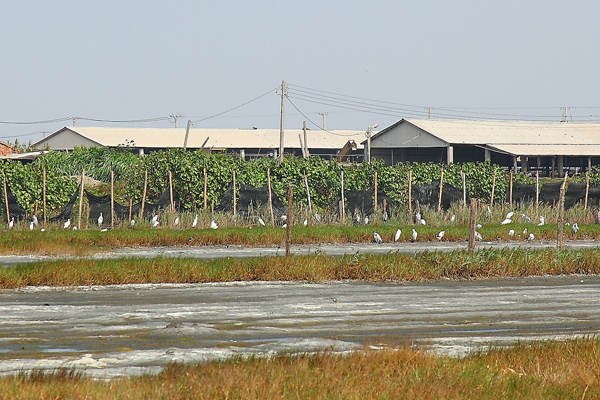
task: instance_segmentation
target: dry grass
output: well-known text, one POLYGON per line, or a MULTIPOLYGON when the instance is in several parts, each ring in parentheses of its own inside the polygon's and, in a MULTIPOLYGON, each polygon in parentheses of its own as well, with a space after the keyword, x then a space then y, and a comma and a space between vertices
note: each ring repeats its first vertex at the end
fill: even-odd
POLYGON ((303 256, 205 260, 176 258, 96 260, 89 259, 40 262, 0 269, 0 288, 15 288, 29 286, 57 286, 102 285, 137 283, 191 283, 245 281, 291 281, 322 282, 335 280, 396 281, 418 281, 442 279, 478 279, 540 275, 600 274, 600 249, 589 249, 574 251, 549 249, 543 250, 513 249, 498 249, 474 252, 426 252, 416 255, 396 254, 379 255, 369 254, 357 254, 341 256, 328 256, 320 254, 303 256))
POLYGON ((338 355, 328 352, 309 355, 282 355, 270 358, 233 359, 194 366, 171 364, 159 375, 103 381, 95 381, 67 371, 59 371, 55 374, 39 374, 0 378, 0 399, 191 399, 394 399, 399 398, 426 399, 600 399, 600 342, 596 339, 584 338, 565 341, 524 343, 505 349, 494 349, 458 358, 437 355, 406 347, 377 351, 368 350, 347 355, 338 355))

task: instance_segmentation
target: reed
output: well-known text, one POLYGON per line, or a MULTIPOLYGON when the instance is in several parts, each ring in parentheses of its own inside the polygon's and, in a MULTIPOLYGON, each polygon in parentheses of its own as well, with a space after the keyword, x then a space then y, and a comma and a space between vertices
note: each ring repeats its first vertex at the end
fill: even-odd
POLYGON ((205 260, 177 258, 136 259, 132 258, 96 260, 90 259, 70 259, 55 261, 44 261, 0 269, 0 288, 16 288, 28 286, 64 286, 157 283, 196 283, 242 281, 290 281, 321 282, 341 280, 362 280, 376 282, 412 282, 442 279, 478 279, 548 275, 599 274, 600 270, 600 249, 588 249, 575 251, 551 249, 541 250, 515 249, 486 249, 471 253, 463 251, 449 252, 426 252, 413 255, 395 253, 386 255, 364 254, 359 253, 342 256, 328 256, 321 254, 284 257, 258 257, 254 258, 205 260))
POLYGON ((600 344, 597 338, 581 338, 562 341, 549 341, 518 344, 507 348, 497 348, 475 352, 464 357, 456 358, 430 353, 418 348, 388 346, 385 350, 362 350, 343 355, 327 352, 294 356, 282 354, 270 358, 252 357, 247 359, 237 358, 197 365, 170 364, 159 375, 117 379, 106 381, 89 379, 68 371, 58 371, 49 374, 37 373, 0 378, 0 397, 4 399, 146 399, 150 398, 181 399, 198 398, 209 399, 392 399, 400 397, 414 399, 446 398, 459 399, 592 399, 600 398, 600 344))

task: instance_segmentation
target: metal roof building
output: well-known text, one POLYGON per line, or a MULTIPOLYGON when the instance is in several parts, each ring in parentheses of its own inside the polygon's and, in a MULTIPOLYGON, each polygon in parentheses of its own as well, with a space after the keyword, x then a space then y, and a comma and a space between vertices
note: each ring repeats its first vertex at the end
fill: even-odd
POLYGON ((494 163, 516 169, 518 160, 523 171, 527 171, 533 167, 552 173, 556 169, 560 176, 564 167, 583 168, 600 161, 600 123, 570 123, 548 122, 448 120, 429 120, 403 119, 372 136, 371 141, 371 157, 385 160, 387 165, 402 161, 465 162, 489 160, 494 163))
MULTIPOLYGON (((142 153, 155 150, 184 147, 186 129, 168 128, 149 128, 83 127, 65 127, 34 144, 38 148, 47 148, 55 150, 71 150, 76 147, 115 147, 126 146, 136 149, 142 153)), ((213 151, 234 151, 246 157, 277 155, 279 148, 280 133, 279 129, 190 129, 187 141, 187 149, 201 149, 213 151)), ((354 145, 354 150, 358 150, 360 143, 365 137, 365 132, 349 131, 345 130, 339 131, 307 130, 307 146, 311 155, 329 156, 334 157, 345 146, 352 141, 354 145)), ((301 141, 303 142, 304 135, 302 130, 285 130, 284 141, 285 152, 302 155, 301 141)), ((362 160, 362 149, 359 153, 362 160)))

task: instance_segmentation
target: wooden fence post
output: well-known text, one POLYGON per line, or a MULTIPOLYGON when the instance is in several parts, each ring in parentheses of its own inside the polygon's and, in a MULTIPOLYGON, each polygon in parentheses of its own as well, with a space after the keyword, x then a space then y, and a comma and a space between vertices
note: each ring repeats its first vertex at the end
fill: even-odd
POLYGON ((204 208, 206 211, 207 207, 207 190, 208 186, 207 181, 207 170, 205 166, 204 171, 204 190, 203 194, 204 198, 204 208))
POLYGON ((344 172, 342 169, 341 174, 341 219, 340 223, 344 220, 345 216, 345 208, 344 189, 344 172))
POLYGON ((147 191, 148 176, 148 172, 149 171, 145 170, 144 179, 144 185, 143 189, 142 198, 141 209, 139 218, 142 219, 144 218, 144 212, 146 199, 147 191))
POLYGON ((268 193, 269 206, 271 221, 271 226, 274 226, 274 215, 272 199, 271 179, 270 174, 270 169, 271 168, 267 169, 267 173, 268 193))
POLYGON ((492 187, 491 190, 490 207, 490 209, 493 205, 495 188, 496 180, 496 170, 494 170, 493 177, 492 187))
POLYGON ((439 188, 438 207, 437 209, 438 213, 441 212, 442 195, 443 191, 443 184, 444 170, 442 167, 441 172, 441 174, 439 188))
POLYGON ((469 231, 469 235, 468 252, 474 252, 475 246, 475 230, 476 218, 477 206, 476 199, 472 198, 470 200, 470 214, 469 231))
POLYGON ((172 174, 170 170, 168 172, 169 184, 170 202, 171 212, 175 213, 174 202, 173 191, 172 174))
POLYGON ((563 246, 564 226, 564 213, 565 191, 565 187, 567 176, 567 174, 565 174, 563 181, 560 187, 559 198, 558 210, 557 233, 557 248, 561 250, 563 246))
POLYGON ((535 209, 538 210, 539 202, 539 171, 536 171, 536 192, 535 205, 535 209))
POLYGON ((290 183, 288 191, 288 204, 286 224, 286 256, 290 255, 291 234, 292 218, 292 214, 293 192, 293 185, 290 183))
POLYGON ((236 184, 236 175, 235 170, 232 170, 232 175, 233 181, 232 181, 233 201, 233 212, 234 222, 235 220, 235 219, 237 211, 237 203, 236 184))
POLYGON ((43 205, 44 223, 44 227, 47 223, 47 217, 46 213, 47 205, 46 186, 46 169, 44 166, 43 173, 43 205))
POLYGON ((463 172, 461 172, 462 185, 463 193, 463 207, 465 207, 467 206, 466 185, 466 174, 463 172))
POLYGON ((6 211, 7 219, 7 223, 9 223, 11 219, 10 216, 10 211, 9 206, 8 195, 7 190, 8 192, 7 180, 4 169, 3 171, 2 169, 3 180, 4 190, 4 196, 6 211))
POLYGON ((85 169, 82 169, 82 172, 80 186, 80 193, 79 210, 78 221, 77 225, 79 229, 82 229, 82 221, 83 205, 84 187, 85 169))
POLYGON ((114 229, 114 223, 115 219, 114 212, 114 173, 112 169, 111 170, 111 229, 114 229))
POLYGON ((586 171, 586 185, 584 203, 584 210, 587 210, 588 201, 589 189, 589 171, 590 170, 586 171))
POLYGON ((305 172, 304 176, 304 180, 306 188, 307 194, 308 205, 309 209, 309 213, 312 213, 312 206, 310 193, 310 189, 309 187, 307 177, 305 172))
POLYGON ((409 170, 408 173, 408 203, 409 215, 412 215, 412 170, 409 170))
POLYGON ((511 171, 510 175, 509 186, 509 205, 512 209, 513 201, 513 174, 511 171))
POLYGON ((377 195, 378 188, 378 174, 376 170, 374 173, 374 207, 373 209, 375 213, 377 210, 378 193, 377 195))

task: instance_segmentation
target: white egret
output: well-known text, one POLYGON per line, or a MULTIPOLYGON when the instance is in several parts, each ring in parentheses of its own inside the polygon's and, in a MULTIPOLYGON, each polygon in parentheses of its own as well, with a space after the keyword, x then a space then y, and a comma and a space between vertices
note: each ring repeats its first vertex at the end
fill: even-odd
POLYGON ((491 210, 489 204, 487 207, 486 214, 486 218, 488 218, 488 220, 491 216, 491 210))
POLYGON ((37 216, 34 214, 32 218, 32 220, 33 224, 37 227, 39 223, 37 216))
POLYGON ((174 223, 175 226, 178 226, 180 219, 179 217, 176 217, 174 223))
POLYGON ((457 215, 453 214, 450 219, 450 222, 455 222, 456 216, 457 215))
POLYGON ((478 241, 483 241, 483 238, 481 234, 477 231, 475 231, 475 239, 478 241))
POLYGON ((71 223, 70 218, 65 222, 64 221, 63 228, 64 229, 70 228, 69 227, 71 223))
POLYGON ((308 219, 305 218, 303 222, 303 226, 307 226, 308 224, 308 219))
POLYGON ((33 230, 35 225, 33 221, 31 223, 30 221, 29 229, 32 230, 33 230))
POLYGON ((501 225, 504 225, 512 223, 512 219, 508 218, 504 219, 501 223, 501 225))
POLYGON ((476 227, 478 229, 482 228, 482 224, 478 224, 480 223, 476 224, 475 228, 476 227))
POLYGON ((399 239, 401 235, 401 229, 397 229, 397 230, 394 237, 394 241, 397 242, 399 239))
POLYGON ((354 220, 355 218, 355 225, 356 225, 360 224, 361 220, 360 215, 358 214, 356 214, 354 220))
POLYGON ((436 238, 440 241, 442 240, 445 234, 445 231, 443 230, 439 232, 436 236, 436 238))
POLYGON ((579 229, 577 222, 576 222, 572 224, 571 232, 572 236, 575 236, 577 233, 579 229))
POLYGON ((261 226, 265 226, 265 224, 264 220, 260 217, 259 216, 258 221, 261 226))
POLYGON ((198 220, 198 214, 196 214, 192 224, 192 228, 195 228, 197 226, 198 220))
POLYGON ((426 225, 426 223, 425 219, 422 218, 420 221, 420 224, 424 226, 426 225))
POLYGON ((512 217, 514 214, 515 213, 511 211, 507 213, 505 218, 508 219, 512 219, 512 217))
POLYGON ((136 222, 133 218, 130 222, 130 226, 133 227, 134 227, 134 226, 136 222))
POLYGON ((374 241, 378 244, 382 244, 383 242, 383 241, 380 235, 376 232, 374 232, 373 238, 374 236, 374 241))
POLYGON ((152 228, 156 228, 159 224, 159 223, 158 219, 154 219, 153 217, 152 222, 151 224, 152 228))
POLYGON ((515 233, 516 232, 512 229, 510 229, 508 233, 509 237, 513 237, 515 233))
POLYGON ((102 228, 100 232, 107 232, 108 230, 108 228, 103 228, 103 230, 102 228))
POLYGON ((420 223, 421 219, 421 214, 420 212, 416 212, 415 217, 415 221, 416 223, 420 223))
POLYGON ((413 227, 412 232, 412 237, 411 237, 413 242, 415 242, 417 240, 418 234, 417 232, 413 227))
POLYGON ((8 225, 9 229, 11 229, 15 226, 14 225, 15 220, 13 216, 12 218, 8 225))
POLYGON ((525 228, 524 227, 523 234, 527 234, 528 232, 528 230, 529 229, 525 228))
MULTIPOLYGON (((287 223, 284 223, 282 226, 282 228, 287 228, 287 223)), ((216 229, 215 227, 214 229, 216 229)))
POLYGON ((542 215, 541 217, 540 215, 539 220, 538 226, 543 226, 545 223, 545 219, 542 215))
POLYGON ((530 233, 526 240, 529 241, 533 241, 535 237, 533 233, 530 233))
POLYGON ((382 216, 382 220, 385 222, 387 222, 388 218, 388 213, 386 212, 388 211, 384 212, 382 216))
POLYGON ((103 222, 103 213, 101 212, 97 220, 98 224, 98 226, 101 226, 103 222))
POLYGON ((213 219, 210 224, 210 228, 213 229, 217 229, 218 227, 218 226, 214 220, 215 219, 213 219))
POLYGON ((365 216, 364 223, 367 224, 369 223, 369 219, 368 216, 365 216))
POLYGON ((152 219, 151 222, 154 227, 154 223, 157 222, 158 222, 158 215, 155 214, 152 219))
POLYGON ((73 226, 72 230, 75 231, 78 229, 76 225, 74 226, 73 226))

